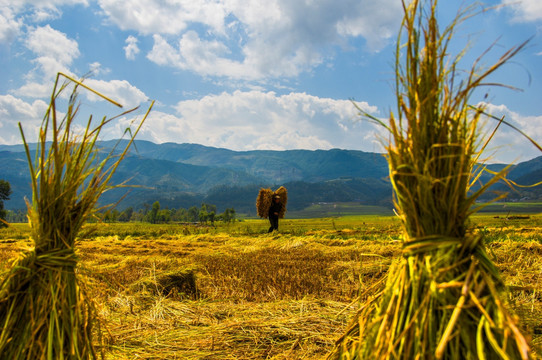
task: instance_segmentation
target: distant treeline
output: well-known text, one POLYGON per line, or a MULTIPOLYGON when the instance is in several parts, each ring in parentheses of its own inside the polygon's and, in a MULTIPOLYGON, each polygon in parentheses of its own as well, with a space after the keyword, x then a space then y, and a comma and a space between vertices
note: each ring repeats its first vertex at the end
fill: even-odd
MULTIPOLYGON (((220 221, 228 223, 236 221, 236 213, 234 208, 227 208, 221 213, 217 213, 217 209, 216 205, 202 203, 200 207, 193 206, 187 209, 183 208, 173 209, 161 208, 159 201, 155 201, 152 205, 145 203, 142 208, 135 210, 132 206, 120 211, 116 209, 97 213, 96 221, 111 222, 146 222, 155 224, 160 223, 180 222, 187 223, 213 223, 216 221, 220 221)), ((26 212, 22 210, 12 211, 8 210, 6 219, 8 223, 18 223, 27 221, 26 212)))
MULTIPOLYGON (((390 183, 386 180, 376 179, 342 178, 314 183, 309 183, 301 181, 297 181, 279 184, 223 185, 212 188, 207 194, 198 194, 168 191, 162 192, 155 190, 138 189, 129 194, 118 206, 121 210, 125 207, 131 207, 137 210, 141 209, 143 203, 151 204, 157 200, 163 208, 183 208, 188 209, 203 203, 216 205, 217 213, 222 212, 229 208, 235 208, 236 211, 249 217, 256 217, 256 199, 261 187, 275 189, 281 186, 287 187, 288 193, 288 211, 299 211, 319 202, 358 202, 365 205, 392 206, 392 191, 390 183)), ((114 202, 124 194, 118 193, 116 197, 106 199, 108 203, 114 202)))

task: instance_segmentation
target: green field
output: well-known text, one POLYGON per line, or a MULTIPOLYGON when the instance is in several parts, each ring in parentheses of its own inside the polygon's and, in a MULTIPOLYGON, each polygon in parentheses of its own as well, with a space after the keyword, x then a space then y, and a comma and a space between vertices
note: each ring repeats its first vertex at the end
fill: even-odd
POLYGON ((359 203, 351 202, 353 203, 326 203, 314 204, 300 211, 292 211, 288 212, 288 218, 304 219, 311 218, 334 217, 352 216, 361 215, 374 215, 389 216, 393 215, 393 211, 389 208, 380 206, 363 205, 359 203))
MULTIPOLYGON (((293 219, 303 219, 333 217, 358 216, 374 215, 385 216, 393 216, 392 207, 366 205, 356 202, 344 203, 346 202, 331 202, 325 203, 314 204, 302 210, 288 212, 287 217, 293 219)), ((488 205, 482 208, 481 212, 485 214, 507 215, 528 214, 538 214, 542 213, 542 203, 536 202, 500 202, 488 205)))
MULTIPOLYGON (((247 219, 229 225, 203 226, 172 224, 152 225, 140 223, 89 225, 77 245, 80 259, 80 274, 85 280, 85 287, 95 301, 104 333, 105 346, 103 350, 107 359, 313 359, 324 358, 344 331, 358 308, 359 296, 366 289, 384 279, 388 266, 401 255, 401 225, 396 217, 348 215, 344 207, 342 216, 308 219, 285 219, 280 222, 280 232, 267 235, 268 221, 260 219, 247 219)), ((542 286, 540 280, 542 273, 542 216, 532 215, 524 218, 510 220, 503 216, 479 215, 472 218, 472 231, 484 233, 489 251, 507 283, 514 287, 509 296, 510 306, 519 316, 526 333, 530 334, 535 350, 541 345, 542 286)), ((30 246, 28 224, 15 224, 6 229, 0 229, 0 267, 5 270, 24 248, 30 246)))
POLYGON ((480 210, 485 213, 489 213, 518 214, 533 214, 542 213, 542 203, 536 202, 500 202, 491 204, 480 210))

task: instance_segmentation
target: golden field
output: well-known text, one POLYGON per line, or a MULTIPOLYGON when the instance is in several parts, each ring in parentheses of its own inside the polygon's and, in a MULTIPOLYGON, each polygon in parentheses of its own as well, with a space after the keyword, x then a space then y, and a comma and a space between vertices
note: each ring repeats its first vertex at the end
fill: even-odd
MULTIPOLYGON (((402 254, 399 221, 393 217, 353 216, 338 218, 281 220, 279 233, 267 234, 268 222, 264 220, 246 220, 229 225, 201 226, 174 224, 151 225, 139 223, 119 224, 90 224, 85 228, 86 234, 78 240, 79 273, 86 283, 85 289, 94 301, 100 318, 106 359, 324 359, 357 311, 359 296, 369 289, 378 289, 389 265, 402 254)), ((485 215, 472 218, 472 231, 483 233, 490 253, 510 289, 510 306, 518 315, 535 351, 540 354, 542 323, 542 285, 542 216, 515 219, 485 215)), ((15 224, 6 229, 0 229, 0 264, 2 271, 8 269, 12 260, 31 244, 28 224, 15 224)))

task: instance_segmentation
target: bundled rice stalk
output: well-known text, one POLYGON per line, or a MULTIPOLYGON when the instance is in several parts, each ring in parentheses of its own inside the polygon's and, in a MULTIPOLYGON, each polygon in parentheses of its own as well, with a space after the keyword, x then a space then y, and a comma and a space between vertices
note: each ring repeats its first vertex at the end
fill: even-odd
POLYGON ((261 188, 258 195, 256 203, 257 212, 258 216, 262 218, 266 218, 268 217, 268 213, 272 200, 273 191, 271 189, 267 188, 268 189, 261 188))
POLYGON ((281 186, 276 191, 275 189, 274 196, 278 195, 280 197, 281 209, 279 213, 279 218, 284 218, 284 216, 287 210, 286 206, 287 206, 288 197, 287 190, 285 187, 281 186))
POLYGON ((113 187, 108 184, 117 167, 126 154, 148 113, 133 132, 125 148, 117 156, 112 152, 99 160, 96 144, 101 131, 112 119, 103 118, 96 126, 90 118, 83 133, 78 135, 73 132, 75 118, 78 111, 77 90, 81 86, 103 97, 82 83, 58 73, 49 105, 40 130, 36 158, 32 161, 29 148, 19 123, 26 150, 32 181, 32 204, 28 204, 28 216, 34 248, 22 253, 0 282, 0 353, 2 359, 86 359, 98 357, 93 345, 93 336, 97 333, 94 307, 82 288, 82 280, 76 275, 78 259, 75 250, 75 242, 84 223, 95 210, 95 204, 102 193, 113 187), (75 85, 68 102, 68 108, 63 118, 58 118, 57 101, 69 83, 59 83, 61 75, 75 85))
POLYGON ((336 359, 528 359, 532 357, 528 343, 518 327, 518 320, 507 309, 505 287, 498 271, 486 253, 482 235, 472 233, 468 226, 468 217, 477 210, 475 201, 490 186, 505 175, 505 170, 483 185, 473 188, 484 168, 478 166, 480 155, 488 140, 482 141, 479 131, 483 106, 471 107, 468 102, 472 92, 484 83, 485 79, 524 47, 524 43, 504 53, 496 63, 488 68, 479 68, 478 61, 460 82, 457 67, 463 53, 451 58, 448 47, 456 26, 474 14, 473 8, 466 8, 441 34, 436 19, 437 0, 422 1, 414 0, 410 2, 403 1, 404 17, 396 49, 396 86, 399 116, 390 115, 389 124, 362 112, 388 129, 391 141, 386 147, 396 210, 403 226, 403 258, 390 268, 384 289, 378 294, 368 294, 352 324, 339 340, 329 358, 336 359))
POLYGON ((287 210, 286 207, 288 199, 287 193, 287 189, 281 185, 277 190, 273 191, 269 188, 266 189, 262 188, 260 190, 256 202, 257 213, 259 217, 264 218, 268 218, 269 214, 268 215, 269 209, 273 201, 273 197, 277 195, 280 197, 280 202, 282 205, 281 210, 279 213, 279 218, 283 218, 287 210))

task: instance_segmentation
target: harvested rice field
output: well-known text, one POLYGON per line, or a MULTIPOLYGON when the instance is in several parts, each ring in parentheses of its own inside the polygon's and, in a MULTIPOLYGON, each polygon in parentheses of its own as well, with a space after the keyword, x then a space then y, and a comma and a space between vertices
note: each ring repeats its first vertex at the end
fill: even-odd
MULTIPOLYGON (((356 216, 330 219, 281 220, 279 233, 267 234, 268 221, 262 220, 246 220, 230 225, 204 226, 129 224, 110 224, 88 225, 86 230, 94 230, 78 240, 79 274, 85 283, 85 290, 94 301, 101 324, 105 359, 318 359, 326 357, 357 311, 361 295, 368 289, 378 289, 391 263, 401 256, 399 221, 393 217, 356 216)), ((540 354, 542 325, 542 216, 523 216, 511 219, 501 216, 484 215, 473 218, 472 228, 485 236, 488 251, 510 288, 509 305, 519 317, 536 353, 540 354)), ((31 245, 29 227, 25 224, 16 224, 0 231, 0 267, 4 272, 22 250, 31 245)))

